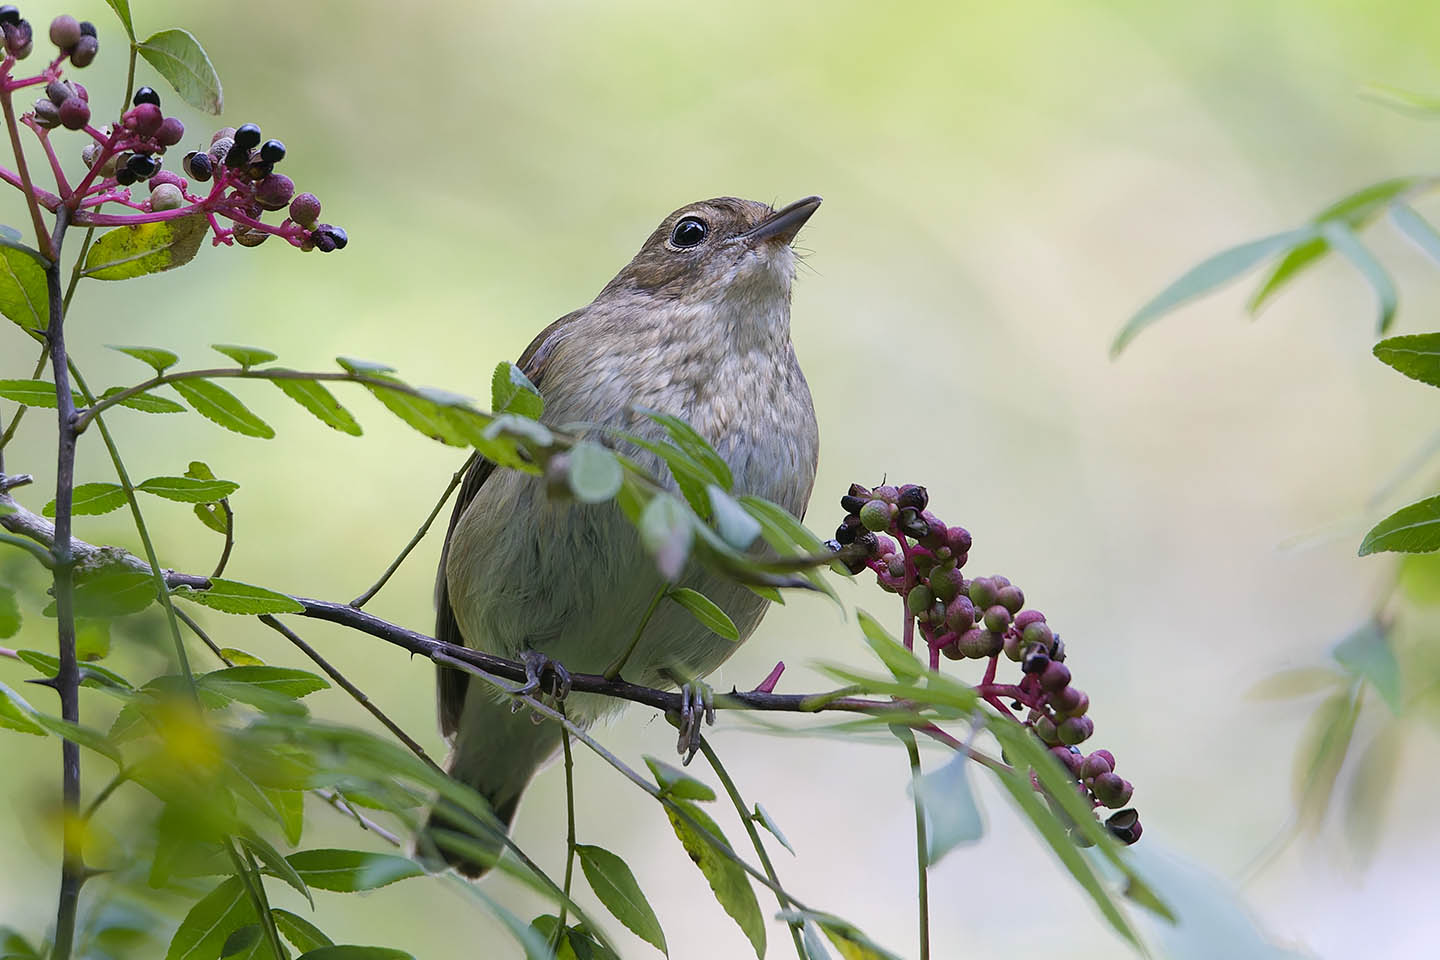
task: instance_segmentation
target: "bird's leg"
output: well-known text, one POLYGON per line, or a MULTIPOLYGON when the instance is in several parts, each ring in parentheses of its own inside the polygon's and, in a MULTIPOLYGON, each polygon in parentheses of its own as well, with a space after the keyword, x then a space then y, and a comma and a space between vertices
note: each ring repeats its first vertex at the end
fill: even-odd
MULTIPOLYGON (((559 662, 538 651, 526 649, 519 654, 519 659, 524 666, 526 679, 522 685, 509 691, 518 697, 540 693, 546 674, 552 677, 552 694, 557 702, 565 700, 569 694, 572 682, 570 674, 559 662)), ((517 698, 512 705, 512 709, 518 710, 521 704, 517 698)))
POLYGON ((682 682, 672 674, 671 679, 681 685, 681 708, 677 725, 679 732, 676 751, 683 757, 682 765, 687 765, 700 748, 701 732, 704 724, 714 725, 715 720, 714 691, 709 685, 697 678, 682 682))

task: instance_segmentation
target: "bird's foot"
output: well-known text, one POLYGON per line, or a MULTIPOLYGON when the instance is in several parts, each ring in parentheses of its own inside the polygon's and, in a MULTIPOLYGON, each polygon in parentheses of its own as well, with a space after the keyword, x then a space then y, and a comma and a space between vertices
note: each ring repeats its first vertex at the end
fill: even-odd
POLYGON ((701 746, 702 730, 704 724, 714 725, 715 720, 714 691, 709 685, 699 680, 692 680, 681 685, 681 707, 678 728, 677 752, 683 757, 682 765, 688 765, 701 746))
MULTIPOLYGON (((550 686, 552 695, 557 702, 564 701, 569 694, 572 681, 570 673, 558 662, 538 651, 527 649, 520 653, 519 659, 524 666, 526 679, 523 684, 510 690, 516 697, 532 695, 540 692, 548 674, 551 680, 550 686)), ((518 699, 512 702, 512 710, 518 710, 521 704, 518 699)))

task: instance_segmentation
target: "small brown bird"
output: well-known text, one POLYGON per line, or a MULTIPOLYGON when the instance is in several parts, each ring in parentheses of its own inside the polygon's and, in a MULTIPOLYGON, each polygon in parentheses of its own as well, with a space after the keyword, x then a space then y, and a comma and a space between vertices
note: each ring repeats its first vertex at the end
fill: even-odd
MULTIPOLYGON (((533 340, 518 363, 545 397, 544 422, 603 424, 661 440, 662 429, 633 409, 640 406, 683 417, 731 466, 737 494, 759 494, 802 516, 813 485, 818 455, 818 430, 808 386, 790 341, 790 301, 796 261, 790 243, 821 202, 812 196, 779 210, 755 201, 723 197, 684 206, 664 219, 634 258, 589 305, 552 323, 533 340)), ((550 499, 542 478, 504 470, 481 458, 465 478, 451 521, 437 579, 438 639, 533 663, 546 658, 573 672, 601 673, 626 650, 663 580, 631 525, 613 503, 593 505, 550 499)), ((507 827, 531 775, 560 747, 559 725, 534 721, 461 672, 441 667, 438 674, 439 722, 451 745, 448 773, 479 792, 507 827)), ((677 604, 663 603, 656 610, 623 668, 626 680, 665 688, 707 675, 738 647, 711 632, 677 604)), ((768 603, 742 586, 691 563, 678 581, 711 597, 732 618, 743 640, 754 632, 768 603)), ((433 831, 462 829, 434 810, 419 844, 437 846, 447 862, 475 877, 487 866, 438 844, 433 831)), ((566 701, 569 717, 585 725, 623 706, 623 701, 578 693, 566 701)), ((629 443, 614 448, 668 479, 660 458, 629 443)), ((498 843, 471 835, 471 841, 498 853, 498 843)))

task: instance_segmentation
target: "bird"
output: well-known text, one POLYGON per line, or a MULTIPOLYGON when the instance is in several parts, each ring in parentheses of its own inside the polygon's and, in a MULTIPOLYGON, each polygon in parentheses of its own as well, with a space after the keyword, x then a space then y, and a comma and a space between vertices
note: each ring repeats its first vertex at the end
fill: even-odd
MULTIPOLYGON (((517 363, 544 399, 543 423, 580 425, 675 489, 675 483, 656 454, 603 431, 614 426, 654 441, 665 434, 642 410, 671 414, 687 421, 728 462, 736 493, 763 496, 802 518, 814 484, 820 439, 814 405, 790 336, 791 291, 798 261, 791 243, 822 202, 813 195, 778 209, 758 201, 723 197, 687 204, 665 217, 633 258, 589 304, 552 322, 534 338, 517 363)), ((665 579, 615 503, 588 504, 548 496, 545 479, 476 458, 461 485, 444 544, 436 582, 437 638, 537 666, 599 674, 622 658, 665 579)), ((509 699, 455 668, 437 667, 438 722, 450 748, 445 772, 482 795, 507 831, 531 776, 561 747, 561 726, 514 709, 509 699)), ((659 603, 624 662, 624 680, 666 689, 708 675, 739 646, 709 631, 678 603, 659 603)), ((417 836, 417 844, 471 878, 483 875, 501 849, 502 837, 475 831, 437 805, 417 836), (443 843, 447 831, 468 837, 467 849, 443 843)), ((717 602, 746 640, 760 622, 770 601, 692 560, 676 581, 717 602)), ((568 718, 585 727, 625 706, 623 700, 576 693, 564 700, 568 718)))

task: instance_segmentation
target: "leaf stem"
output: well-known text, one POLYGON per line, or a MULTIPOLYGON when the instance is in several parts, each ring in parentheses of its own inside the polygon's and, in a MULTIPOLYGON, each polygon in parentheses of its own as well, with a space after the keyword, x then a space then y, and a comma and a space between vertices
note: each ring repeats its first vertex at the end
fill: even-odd
MULTIPOLYGON (((560 902, 557 925, 551 939, 551 950, 557 949, 567 921, 567 909, 571 896, 573 869, 576 852, 576 843, 573 760, 569 730, 562 727, 562 742, 566 788, 567 826, 567 855, 563 886, 564 899, 560 902)), ((557 705, 561 716, 565 716, 563 702, 557 705)))
POLYGON ((608 680, 617 680, 620 676, 621 672, 636 648, 646 627, 653 616, 661 601, 668 591, 670 585, 662 583, 653 596, 629 644, 622 654, 610 665, 604 670, 603 675, 608 680))
POLYGON ((225 539, 223 548, 215 569, 210 575, 212 579, 221 577, 228 562, 234 545, 234 513, 228 502, 228 498, 223 498, 217 503, 225 515, 225 539))
POLYGON ((282 944, 269 907, 260 872, 248 850, 242 855, 236 847, 234 838, 226 837, 225 842, 228 855, 257 915, 257 919, 265 936, 274 960, 287 960, 287 955, 282 944))
POLYGON ((918 747, 912 732, 906 727, 893 727, 893 732, 905 745, 909 759, 913 789, 916 827, 916 843, 919 926, 920 960, 930 960, 930 935, 927 854, 928 845, 924 811, 918 784, 921 774, 921 767, 918 747))
MULTIPOLYGON (((766 875, 772 883, 780 910, 783 914, 791 909, 791 903, 780 887, 780 881, 754 822, 754 818, 713 747, 705 737, 700 737, 700 748, 728 794, 749 836, 766 875)), ((800 960, 807 960, 799 927, 796 923, 786 923, 800 960)))
MULTIPOLYGON (((45 228, 35 187, 28 168, 20 138, 12 100, 12 91, 8 83, 0 83, 0 108, 3 112, 9 136, 11 140, 18 171, 40 251, 58 271, 59 246, 45 228)), ((57 222, 57 235, 63 236, 63 230, 57 222)), ((52 316, 52 322, 56 319, 57 310, 52 316)), ((8 69, 4 78, 8 80, 8 69)))

